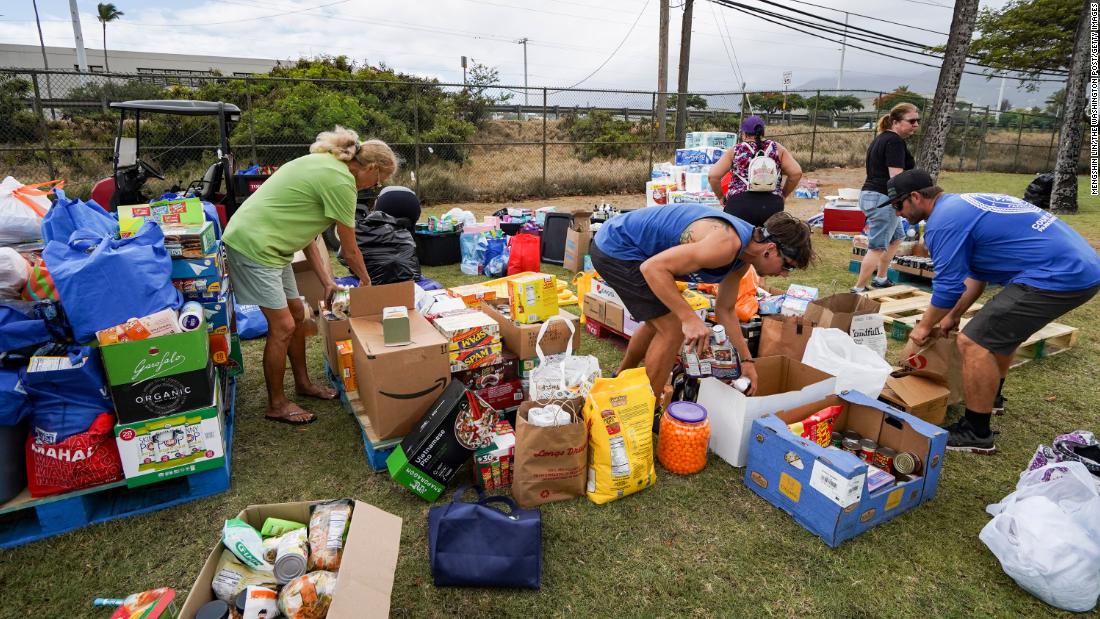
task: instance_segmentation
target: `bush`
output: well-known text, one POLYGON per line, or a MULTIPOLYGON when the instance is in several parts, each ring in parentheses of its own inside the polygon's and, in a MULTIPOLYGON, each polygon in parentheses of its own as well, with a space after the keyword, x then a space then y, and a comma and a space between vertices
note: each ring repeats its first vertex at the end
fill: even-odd
POLYGON ((16 144, 34 142, 41 138, 41 125, 35 113, 23 101, 32 97, 32 85, 28 80, 5 74, 0 74, 0 141, 16 144))
POLYGON ((628 158, 637 157, 646 151, 646 147, 638 143, 649 140, 649 128, 638 122, 614 119, 609 112, 601 111, 594 111, 584 115, 568 114, 563 118, 561 126, 573 142, 581 142, 574 147, 578 157, 582 161, 586 162, 597 157, 612 158, 628 158))

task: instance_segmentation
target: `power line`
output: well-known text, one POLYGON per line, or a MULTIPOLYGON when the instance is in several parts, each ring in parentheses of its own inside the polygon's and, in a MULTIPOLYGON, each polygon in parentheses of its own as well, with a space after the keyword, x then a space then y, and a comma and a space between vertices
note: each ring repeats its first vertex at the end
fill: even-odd
POLYGON ((739 66, 736 66, 727 45, 727 34, 723 34, 721 26, 718 23, 718 15, 713 3, 711 3, 710 7, 715 20, 715 25, 718 29, 721 36, 723 49, 727 56, 731 68, 738 83, 743 83, 744 81, 739 69, 739 66))
POLYGON ((171 23, 173 24, 160 24, 137 22, 119 22, 131 26, 154 27, 169 28, 202 27, 220 25, 235 24, 245 22, 256 21, 302 13, 350 2, 350 0, 338 0, 332 2, 311 7, 249 18, 237 19, 219 22, 208 22, 185 24, 171 23))
MULTIPOLYGON (((565 88, 564 90, 575 88, 592 77, 610 62, 610 61, 618 52, 632 33, 648 7, 649 0, 646 1, 627 33, 607 58, 599 66, 583 79, 565 88)), ((557 94, 557 90, 552 94, 557 94)))
POLYGON ((924 28, 901 23, 849 11, 838 9, 801 0, 788 0, 801 4, 848 14, 867 19, 904 27, 909 29, 918 30, 934 34, 945 36, 949 36, 948 33, 941 32, 924 28))
POLYGON ((916 4, 924 5, 953 10, 953 7, 940 4, 934 2, 919 0, 903 0, 911 3, 916 4))

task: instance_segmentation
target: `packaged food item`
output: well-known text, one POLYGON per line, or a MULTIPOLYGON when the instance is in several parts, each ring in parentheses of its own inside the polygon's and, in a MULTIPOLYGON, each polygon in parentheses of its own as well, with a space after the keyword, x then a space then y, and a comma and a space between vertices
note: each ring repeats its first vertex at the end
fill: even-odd
POLYGON ((404 306, 383 307, 382 322, 384 342, 385 346, 402 346, 411 343, 410 334, 410 327, 407 308, 404 306))
POLYGON ((860 451, 859 455, 862 460, 869 464, 873 464, 874 456, 878 448, 877 442, 871 439, 865 438, 860 440, 860 451))
POLYGON ((181 308, 178 320, 179 327, 183 331, 193 331, 203 326, 204 316, 204 311, 203 307, 200 303, 193 301, 189 301, 181 308))
POLYGON ((512 486, 512 464, 514 457, 516 438, 511 424, 506 420, 501 419, 497 424, 495 429, 496 435, 490 444, 475 451, 473 459, 474 465, 474 481, 488 491, 503 489, 512 486))
POLYGON ((272 573, 256 571, 241 563, 229 549, 225 549, 219 559, 212 581, 212 590, 217 598, 228 603, 232 603, 240 592, 253 585, 274 588, 278 586, 272 573))
POLYGON ((336 585, 336 574, 329 571, 314 571, 299 577, 291 581, 284 586, 279 595, 278 604, 280 611, 289 619, 323 619, 327 614, 336 585))
POLYGON ((893 475, 869 463, 867 469, 867 482, 868 492, 874 492, 881 488, 894 484, 895 480, 893 475))
POLYGON ((221 600, 212 600, 199 608, 195 615, 195 619, 230 619, 232 616, 231 608, 229 604, 221 600))
POLYGON ((458 286, 448 289, 448 294, 453 297, 461 299, 469 308, 475 308, 479 306, 482 301, 492 301, 496 299, 496 289, 480 284, 469 284, 471 285, 458 286))
POLYGON ((448 341, 448 351, 454 351, 490 345, 500 341, 500 332, 499 323, 487 314, 481 311, 473 310, 436 318, 433 324, 448 341))
POLYGON ((290 531, 297 529, 306 529, 306 524, 273 517, 270 517, 265 520, 261 530, 261 535, 266 538, 269 537, 280 537, 290 531))
POLYGON ((832 428, 843 407, 839 405, 828 407, 817 412, 803 420, 789 425, 789 429, 794 433, 815 442, 822 447, 829 447, 832 437, 832 428))
POLYGON ((498 340, 490 344, 473 348, 462 349, 448 352, 448 358, 450 365, 450 369, 452 373, 465 371, 496 364, 501 362, 503 349, 501 342, 498 340))
POLYGON ((725 329, 722 325, 714 325, 712 329, 710 348, 711 360, 710 364, 712 376, 725 382, 733 382, 741 376, 741 365, 739 355, 727 335, 725 329))
POLYGON ((165 309, 150 315, 139 318, 132 318, 122 324, 97 331, 96 335, 100 346, 106 346, 123 342, 142 340, 180 332, 177 316, 175 311, 171 309, 165 309))
POLYGON ((307 539, 307 532, 305 528, 299 528, 288 532, 278 538, 275 556, 273 560, 273 572, 278 584, 283 584, 306 573, 309 550, 307 539))
POLYGON ((335 571, 339 569, 345 539, 352 511, 353 503, 350 499, 341 499, 312 505, 309 527, 309 551, 308 566, 310 570, 328 570, 335 571))
POLYGON ((271 572, 272 566, 264 560, 264 549, 262 537, 252 526, 240 519, 234 518, 224 522, 222 538, 223 544, 247 567, 260 571, 271 572))
POLYGON ((559 311, 557 292, 557 278, 551 274, 535 273, 508 280, 509 303, 513 322, 520 324, 532 324, 545 321, 552 316, 557 316, 559 311))
POLYGON ((345 393, 349 399, 358 399, 358 387, 354 363, 354 354, 352 341, 350 340, 341 340, 336 342, 336 349, 338 357, 338 371, 343 384, 345 393))
POLYGON ((858 456, 860 455, 860 438, 844 437, 842 440, 842 449, 858 456))
POLYGON ((887 447, 879 447, 876 451, 874 458, 873 465, 889 473, 893 474, 894 470, 893 463, 897 453, 892 449, 887 447))
POLYGON ((278 595, 275 590, 258 586, 249 586, 237 599, 236 604, 240 619, 268 619, 278 616, 279 612, 278 601, 278 595))
POLYGON ((135 617, 143 619, 173 619, 178 616, 178 609, 175 602, 176 590, 169 588, 159 588, 130 595, 125 598, 111 616, 111 619, 131 619, 135 617))
POLYGON ((710 422, 705 408, 694 402, 678 401, 670 403, 661 418, 657 450, 657 457, 663 467, 674 473, 685 475, 699 472, 705 467, 710 434, 710 422))
POLYGON ((634 493, 653 485, 656 479, 653 460, 652 428, 656 401, 644 368, 635 368, 624 371, 614 378, 597 378, 588 395, 584 410, 585 421, 589 428, 589 464, 587 496, 593 503, 602 504, 634 493))
POLYGON ((902 476, 909 475, 920 475, 922 463, 919 456, 910 452, 899 452, 894 456, 893 469, 895 473, 902 476))

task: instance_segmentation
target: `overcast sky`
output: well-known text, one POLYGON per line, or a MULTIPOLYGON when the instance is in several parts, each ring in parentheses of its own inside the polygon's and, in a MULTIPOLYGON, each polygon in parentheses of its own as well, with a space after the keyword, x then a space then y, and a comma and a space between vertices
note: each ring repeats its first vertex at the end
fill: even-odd
MULTIPOLYGON (((562 0, 535 2, 520 0, 210 0, 117 0, 116 7, 126 15, 108 26, 108 46, 113 49, 286 59, 322 54, 343 54, 373 63, 383 62, 399 71, 461 83, 461 54, 498 69, 505 84, 523 85, 523 47, 514 41, 528 37, 528 82, 533 86, 570 86, 578 83, 587 88, 655 89, 656 81, 659 0, 562 0)), ((839 45, 774 25, 704 0, 695 1, 689 91, 727 91, 739 89, 737 75, 741 73, 749 89, 782 89, 784 70, 793 72, 792 88, 816 78, 836 78, 840 63, 839 45)), ((952 17, 951 0, 812 0, 817 4, 943 33, 948 31, 952 17)), ((0 9, 0 43, 38 44, 31 0, 5 0, 0 9)), ((902 78, 930 69, 848 47, 843 72, 850 77, 885 74, 902 78)), ((46 45, 73 46, 73 34, 67 0, 38 0, 46 45)), ((852 16, 850 24, 921 43, 943 44, 947 36, 852 16)), ((91 51, 102 47, 100 24, 95 19, 96 1, 79 0, 85 44, 91 51)), ((669 90, 675 90, 682 0, 676 0, 671 11, 669 90)), ((782 0, 784 5, 843 21, 844 13, 782 0)), ((746 5, 775 10, 757 0, 742 0, 746 5)), ((981 6, 1002 6, 1006 0, 986 0, 981 6)))

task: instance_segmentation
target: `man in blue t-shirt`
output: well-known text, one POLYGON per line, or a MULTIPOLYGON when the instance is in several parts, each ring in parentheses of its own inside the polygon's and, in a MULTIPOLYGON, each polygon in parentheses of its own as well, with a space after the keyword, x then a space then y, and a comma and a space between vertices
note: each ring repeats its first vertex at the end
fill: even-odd
POLYGON ((909 338, 922 347, 936 336, 935 327, 945 334, 958 326, 959 318, 991 283, 1005 287, 966 324, 959 337, 966 408, 965 417, 949 428, 948 449, 987 454, 995 452, 994 434, 990 428, 990 418, 999 390, 1018 346, 1047 324, 1092 299, 1100 288, 1100 256, 1081 235, 1055 216, 1017 198, 998 194, 945 194, 925 170, 913 169, 893 177, 888 184, 888 200, 880 206, 894 208, 913 225, 926 220, 925 242, 936 266, 931 303, 909 338))

